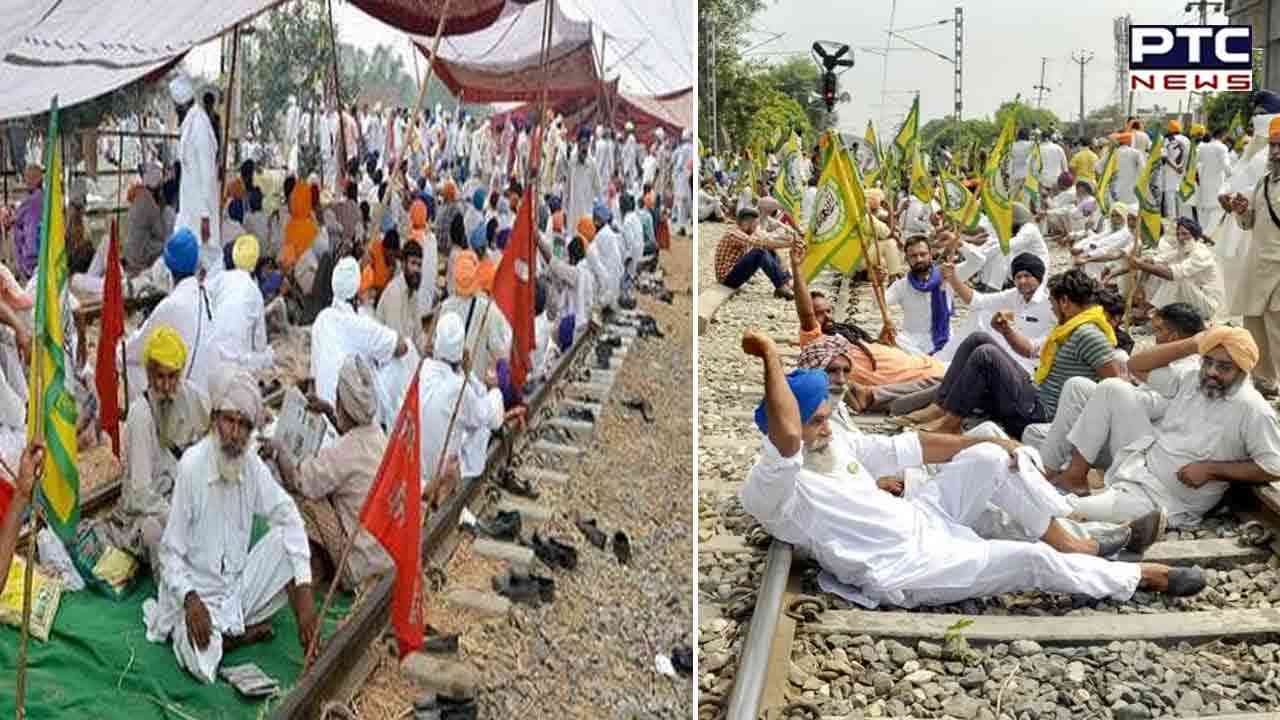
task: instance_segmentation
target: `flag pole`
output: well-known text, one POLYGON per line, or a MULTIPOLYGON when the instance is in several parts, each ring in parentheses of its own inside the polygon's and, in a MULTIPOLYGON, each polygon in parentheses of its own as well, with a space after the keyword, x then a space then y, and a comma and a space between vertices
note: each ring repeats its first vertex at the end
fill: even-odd
POLYGON ((437 57, 449 8, 453 0, 444 0, 433 43, 429 60, 421 86, 419 96, 414 108, 415 112, 421 109, 425 100, 433 75, 434 64, 437 57))
POLYGON ((233 90, 236 79, 238 60, 239 36, 239 24, 232 27, 232 42, 231 65, 227 86, 225 92, 222 140, 219 149, 219 156, 218 160, 220 189, 219 202, 219 237, 221 233, 224 214, 222 210, 222 204, 225 200, 226 176, 226 167, 229 151, 231 128, 231 121, 233 90))

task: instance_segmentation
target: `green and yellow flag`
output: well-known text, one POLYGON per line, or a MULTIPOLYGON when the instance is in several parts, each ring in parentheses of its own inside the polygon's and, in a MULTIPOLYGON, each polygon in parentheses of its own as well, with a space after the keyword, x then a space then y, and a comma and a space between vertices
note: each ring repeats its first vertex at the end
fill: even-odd
POLYGON ((901 129, 895 138, 894 143, 900 153, 900 157, 909 157, 911 145, 916 142, 918 133, 919 113, 919 96, 917 95, 901 129))
POLYGON ((1043 169, 1043 162, 1040 152, 1040 144, 1036 141, 1032 146, 1028 167, 1023 186, 1026 197, 1032 206, 1038 206, 1041 198, 1041 192, 1039 176, 1043 169))
POLYGON ((68 258, 65 240, 63 166, 57 100, 55 96, 51 106, 49 130, 45 140, 45 168, 42 218, 36 288, 27 424, 28 442, 38 433, 45 442, 44 467, 38 497, 50 525, 68 546, 74 544, 79 516, 79 486, 77 452, 77 405, 66 384, 68 365, 65 350, 63 303, 68 281, 68 258))
POLYGON ((1135 189, 1139 202, 1139 232, 1144 245, 1153 246, 1157 243, 1162 233, 1160 203, 1151 186, 1152 179, 1163 155, 1164 136, 1162 136, 1152 146, 1147 161, 1136 182, 1135 189))
POLYGON ((1118 164, 1118 160, 1114 144, 1109 150, 1103 164, 1103 168, 1096 195, 1100 207, 1104 215, 1109 214, 1112 206, 1112 185, 1114 181, 1118 164))
POLYGON ((810 281, 828 264, 846 272, 851 271, 862 257, 866 225, 866 202, 858 169, 847 153, 839 151, 840 136, 833 130, 828 130, 819 140, 823 162, 811 219, 806 234, 807 251, 800 270, 810 281))
POLYGON ((1228 129, 1228 134, 1229 138, 1233 139, 1244 130, 1244 125, 1242 112, 1239 110, 1230 123, 1228 129))
POLYGON ((794 218, 799 218, 807 179, 800 176, 802 153, 800 139, 793 133, 779 151, 779 168, 773 190, 774 197, 785 210, 794 218))
POLYGON ((987 161, 980 193, 982 209, 996 231, 1002 252, 1007 255, 1012 234, 1012 202, 1007 193, 1001 190, 997 181, 1002 165, 1012 143, 1014 135, 1014 120, 1011 112, 987 161))
POLYGON ((1199 142, 1192 142, 1187 158, 1184 170, 1183 178, 1178 188, 1177 192, 1180 199, 1184 202, 1188 202, 1195 193, 1198 182, 1197 157, 1199 142))
POLYGON ((915 143, 913 147, 910 186, 910 192, 926 204, 932 201, 934 191, 932 178, 925 168, 922 156, 919 150, 919 143, 915 143))
POLYGON ((943 215, 953 222, 961 223, 963 212, 970 202, 971 194, 959 178, 949 170, 945 168, 940 172, 940 182, 942 190, 940 195, 943 215))
POLYGON ((884 156, 871 120, 868 120, 867 126, 864 136, 864 140, 871 149, 873 154, 875 167, 869 171, 865 177, 865 182, 869 185, 874 185, 876 181, 884 172, 884 156))

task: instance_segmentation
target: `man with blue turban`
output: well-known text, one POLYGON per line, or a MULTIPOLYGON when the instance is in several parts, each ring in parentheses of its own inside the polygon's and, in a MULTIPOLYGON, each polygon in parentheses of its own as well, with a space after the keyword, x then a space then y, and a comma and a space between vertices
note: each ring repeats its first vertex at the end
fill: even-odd
POLYGON ((165 264, 173 278, 174 288, 157 306, 141 327, 129 337, 126 343, 126 352, 131 396, 136 398, 146 386, 144 349, 146 340, 155 328, 166 325, 176 330, 188 350, 185 360, 182 376, 203 392, 208 393, 208 377, 214 363, 212 344, 214 333, 214 315, 209 293, 202 279, 196 275, 200 262, 200 247, 193 230, 180 226, 167 242, 163 254, 165 264))
POLYGON ((1181 596, 1196 593, 1206 585, 1200 568, 1176 568, 1150 563, 1119 563, 1102 559, 1124 549, 1141 553, 1155 538, 1123 525, 1086 539, 1072 535, 1060 521, 1071 508, 1044 478, 1037 453, 1008 440, 910 432, 890 437, 859 433, 831 433, 826 372, 802 369, 785 375, 777 348, 770 337, 749 329, 741 341, 744 351, 763 360, 765 396, 756 413, 756 424, 764 435, 761 454, 740 492, 743 507, 774 537, 811 554, 824 569, 821 586, 869 608, 884 604, 906 607, 944 604, 1001 593, 1034 590, 1127 600, 1140 588, 1181 596), (942 464, 937 476, 901 499, 877 488, 876 479, 926 464, 942 464), (1027 540, 983 540, 971 528, 991 503, 1006 512, 1027 540))

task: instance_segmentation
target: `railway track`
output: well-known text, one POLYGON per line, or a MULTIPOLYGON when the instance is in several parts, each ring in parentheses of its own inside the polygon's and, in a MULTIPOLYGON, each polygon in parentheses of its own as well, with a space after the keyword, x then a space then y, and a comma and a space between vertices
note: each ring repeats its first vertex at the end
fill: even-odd
MULTIPOLYGON (((1231 717, 1243 720, 1280 717, 1280 574, 1280 541, 1252 544, 1241 540, 1242 525, 1253 520, 1274 532, 1280 513, 1280 492, 1267 487, 1231 493, 1230 507, 1196 531, 1172 532, 1146 554, 1151 561, 1209 567, 1209 588, 1194 598, 1170 599, 1140 591, 1128 603, 1101 602, 1061 595, 1022 593, 915 611, 863 610, 816 587, 817 566, 770 537, 740 508, 735 495, 757 449, 748 408, 740 401, 729 411, 702 412, 700 495, 700 533, 700 692, 698 714, 701 720, 799 719, 884 717, 1027 718, 1082 718, 1231 717)), ((709 345, 731 353, 743 326, 763 327, 781 343, 793 340, 794 314, 782 310, 722 321, 733 326, 713 341, 704 336, 700 358, 706 373, 709 345)), ((870 298, 832 272, 817 281, 835 300, 837 316, 852 320, 860 302, 866 315, 875 309, 870 298)), ((732 395, 756 398, 761 390, 744 370, 732 395)), ((865 431, 888 432, 880 417, 858 416, 865 431)), ((878 325, 878 317, 862 322, 869 329, 878 325)))

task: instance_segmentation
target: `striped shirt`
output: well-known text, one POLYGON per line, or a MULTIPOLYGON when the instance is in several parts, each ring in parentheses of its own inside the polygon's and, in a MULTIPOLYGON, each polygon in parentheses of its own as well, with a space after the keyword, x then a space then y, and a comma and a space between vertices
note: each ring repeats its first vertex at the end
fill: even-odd
POLYGON ((1040 400, 1048 416, 1052 417, 1055 413, 1062 388, 1068 379, 1078 376, 1084 376, 1096 381, 1101 379, 1097 371, 1110 360, 1113 348, 1105 334, 1092 324, 1079 326, 1057 350, 1052 368, 1038 390, 1040 400))

